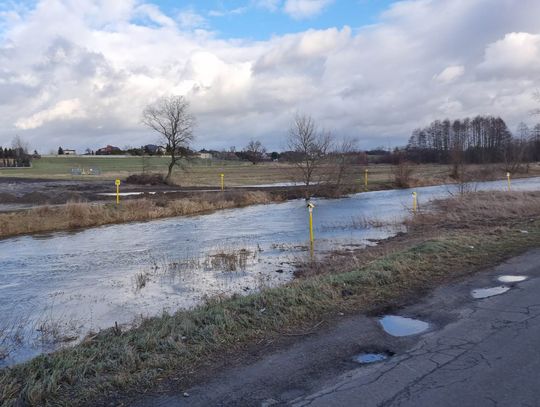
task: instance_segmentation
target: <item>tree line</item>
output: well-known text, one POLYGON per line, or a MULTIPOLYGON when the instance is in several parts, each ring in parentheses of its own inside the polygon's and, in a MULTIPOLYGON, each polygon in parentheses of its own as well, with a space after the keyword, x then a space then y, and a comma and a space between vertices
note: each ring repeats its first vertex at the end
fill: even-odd
POLYGON ((0 167, 26 167, 30 166, 31 157, 27 152, 24 147, 18 146, 14 146, 13 148, 9 148, 0 146, 0 167))
POLYGON ((518 131, 514 136, 501 117, 487 116, 475 116, 477 117, 454 120, 436 120, 426 127, 414 130, 404 151, 407 159, 414 162, 423 163, 461 164, 463 163, 472 164, 505 163, 507 167, 515 169, 524 162, 535 161, 540 158, 540 123, 531 130, 523 123, 518 126, 518 131))

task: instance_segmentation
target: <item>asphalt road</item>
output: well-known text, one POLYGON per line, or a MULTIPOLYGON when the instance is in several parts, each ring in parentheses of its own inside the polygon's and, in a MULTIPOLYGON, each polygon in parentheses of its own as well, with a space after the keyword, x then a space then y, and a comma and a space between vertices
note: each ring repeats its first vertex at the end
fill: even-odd
POLYGON ((474 275, 463 281, 439 288, 417 303, 393 312, 398 315, 417 318, 430 323, 429 330, 413 336, 394 337, 383 331, 377 318, 336 316, 338 323, 329 323, 315 334, 300 337, 281 349, 243 357, 190 389, 165 388, 165 392, 147 395, 125 404, 137 406, 364 406, 476 406, 540 406, 540 248, 513 259, 495 268, 474 275), (470 290, 498 286, 497 277, 504 274, 529 276, 524 282, 505 284, 512 288, 504 294, 482 299, 473 299, 470 290), (353 363, 353 356, 365 351, 385 351, 393 355, 385 361, 367 365, 353 363))

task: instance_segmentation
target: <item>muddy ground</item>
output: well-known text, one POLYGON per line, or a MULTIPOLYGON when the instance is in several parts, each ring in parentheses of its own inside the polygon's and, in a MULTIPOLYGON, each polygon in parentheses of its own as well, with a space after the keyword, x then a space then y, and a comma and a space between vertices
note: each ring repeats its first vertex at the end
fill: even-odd
POLYGON ((114 400, 114 405, 151 406, 330 406, 491 406, 538 405, 540 400, 537 378, 540 373, 540 356, 536 341, 540 332, 540 310, 536 293, 540 288, 540 249, 535 249, 488 270, 436 289, 431 293, 404 306, 386 310, 376 315, 337 315, 331 320, 325 319, 311 329, 291 335, 278 345, 270 343, 261 344, 254 350, 235 359, 229 359, 187 388, 179 388, 172 379, 153 394, 125 395, 114 400), (378 318, 387 313, 416 318, 429 323, 429 328, 422 333, 406 336, 393 336, 383 330, 378 318), (475 289, 502 285, 496 278, 508 275, 524 274, 528 277, 524 282, 506 284, 510 289, 505 294, 476 300, 471 294, 475 289), (363 365, 354 361, 355 356, 364 352, 384 353, 388 357, 385 361, 363 365))
MULTIPOLYGON (((0 178, 0 211, 8 211, 27 208, 35 206, 64 204, 70 201, 104 202, 115 200, 114 196, 109 196, 116 191, 114 182, 99 180, 58 180, 14 178, 0 178)), ((140 198, 163 199, 175 199, 207 192, 219 192, 220 188, 196 187, 178 187, 166 185, 139 185, 122 183, 120 190, 122 194, 133 194, 127 196, 123 195, 121 199, 136 199, 140 198)), ((288 196, 298 194, 298 188, 292 187, 265 187, 264 191, 286 192, 288 196)), ((257 190, 262 189, 255 187, 244 187, 239 189, 257 190)))

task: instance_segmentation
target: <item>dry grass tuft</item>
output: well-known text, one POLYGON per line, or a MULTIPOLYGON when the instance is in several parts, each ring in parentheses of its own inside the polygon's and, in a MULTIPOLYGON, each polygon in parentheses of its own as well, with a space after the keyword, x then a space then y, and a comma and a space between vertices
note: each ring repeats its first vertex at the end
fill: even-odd
POLYGON ((240 271, 245 271, 249 258, 254 258, 256 253, 244 248, 236 250, 232 249, 228 250, 223 249, 213 254, 208 255, 205 261, 205 269, 221 270, 229 272, 240 271))
POLYGON ((65 205, 40 207, 26 211, 0 214, 0 238, 16 235, 74 229, 134 221, 142 221, 168 217, 198 214, 221 209, 240 207, 257 204, 265 204, 283 199, 278 195, 272 194, 261 191, 229 191, 224 193, 210 194, 202 194, 196 197, 161 201, 142 199, 124 200, 120 205, 110 204, 79 202, 69 202, 65 205))
POLYGON ((540 216, 540 192, 475 192, 461 195, 453 198, 434 201, 431 206, 431 211, 423 212, 413 217, 407 222, 409 227, 413 229, 438 228, 448 228, 457 229, 499 225, 500 226, 507 226, 540 216))

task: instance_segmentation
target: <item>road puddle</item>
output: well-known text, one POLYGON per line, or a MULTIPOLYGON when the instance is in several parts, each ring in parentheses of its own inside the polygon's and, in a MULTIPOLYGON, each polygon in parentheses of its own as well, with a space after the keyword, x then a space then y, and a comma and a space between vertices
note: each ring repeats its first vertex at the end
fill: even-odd
POLYGON ((385 331, 389 334, 397 337, 413 335, 423 332, 429 328, 429 324, 423 321, 411 318, 404 317, 392 315, 387 315, 380 319, 379 321, 385 331))
POLYGON ((515 283, 525 281, 528 277, 529 276, 519 275, 504 275, 499 277, 498 276, 498 281, 504 283, 515 283))
POLYGON ((504 286, 496 286, 498 287, 494 287, 479 289, 472 290, 471 294, 474 299, 480 299, 487 298, 498 295, 502 294, 510 290, 510 287, 504 286))
POLYGON ((369 364, 379 362, 388 359, 391 355, 388 353, 362 353, 358 355, 356 355, 353 359, 354 361, 361 364, 369 364))

